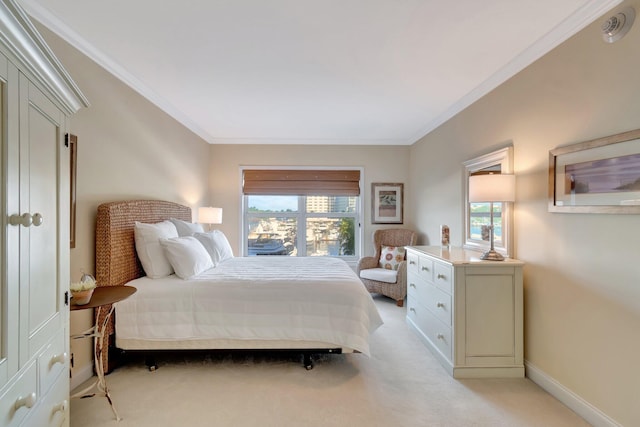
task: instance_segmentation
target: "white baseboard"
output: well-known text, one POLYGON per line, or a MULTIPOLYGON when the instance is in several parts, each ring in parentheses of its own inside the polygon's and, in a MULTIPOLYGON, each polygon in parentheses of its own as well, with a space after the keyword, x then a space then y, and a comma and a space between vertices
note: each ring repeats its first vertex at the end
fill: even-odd
POLYGON ((93 363, 90 363, 85 366, 81 368, 74 369, 70 384, 70 390, 72 391, 86 381, 93 377, 93 373, 94 367, 93 363))
POLYGON ((554 379, 531 363, 525 360, 525 371, 528 378, 553 396, 575 412, 595 427, 623 427, 617 422, 554 379))

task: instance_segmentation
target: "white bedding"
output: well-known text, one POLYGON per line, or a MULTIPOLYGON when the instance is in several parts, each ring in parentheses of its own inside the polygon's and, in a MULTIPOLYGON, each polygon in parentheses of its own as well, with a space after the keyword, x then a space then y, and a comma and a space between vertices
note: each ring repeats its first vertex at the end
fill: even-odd
POLYGON ((228 348, 277 348, 289 342, 288 348, 315 348, 319 346, 358 351, 369 355, 369 335, 383 323, 371 297, 352 269, 342 260, 325 257, 263 257, 232 258, 190 280, 183 280, 173 275, 162 279, 139 278, 127 284, 137 288, 137 292, 127 299, 116 304, 116 346, 125 349, 228 348))

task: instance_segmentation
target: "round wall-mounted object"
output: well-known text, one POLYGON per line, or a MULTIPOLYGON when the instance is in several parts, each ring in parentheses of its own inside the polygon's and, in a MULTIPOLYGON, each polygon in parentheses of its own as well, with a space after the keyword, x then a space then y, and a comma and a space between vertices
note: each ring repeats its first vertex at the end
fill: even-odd
POLYGON ((629 7, 608 18, 601 26, 602 35, 605 42, 612 43, 620 39, 629 31, 633 24, 635 17, 635 11, 633 8, 629 7))

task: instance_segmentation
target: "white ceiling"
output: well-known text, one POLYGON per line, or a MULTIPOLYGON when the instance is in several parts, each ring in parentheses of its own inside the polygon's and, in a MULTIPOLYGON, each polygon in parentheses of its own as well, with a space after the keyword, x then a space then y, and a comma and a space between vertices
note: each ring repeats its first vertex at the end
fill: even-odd
POLYGON ((616 0, 184 0, 180 2, 152 0, 19 0, 28 13, 210 143, 359 144, 411 144, 621 2, 616 0))

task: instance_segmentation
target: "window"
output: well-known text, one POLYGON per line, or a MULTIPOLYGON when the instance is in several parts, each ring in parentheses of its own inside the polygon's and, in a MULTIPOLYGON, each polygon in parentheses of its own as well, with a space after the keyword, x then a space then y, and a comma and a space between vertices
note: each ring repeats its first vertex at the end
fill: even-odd
POLYGON ((248 256, 265 255, 310 256, 335 256, 351 260, 358 259, 360 251, 360 170, 266 170, 244 169, 243 174, 243 238, 243 253, 248 256))
MULTIPOLYGON (((500 173, 513 173, 513 146, 502 149, 470 160, 464 163, 465 203, 465 248, 480 250, 487 250, 490 246, 488 227, 490 223, 490 203, 469 203, 468 185, 469 177, 477 174, 500 173)), ((506 256, 513 257, 513 241, 512 236, 513 224, 511 203, 493 202, 494 224, 494 249, 506 256)))

